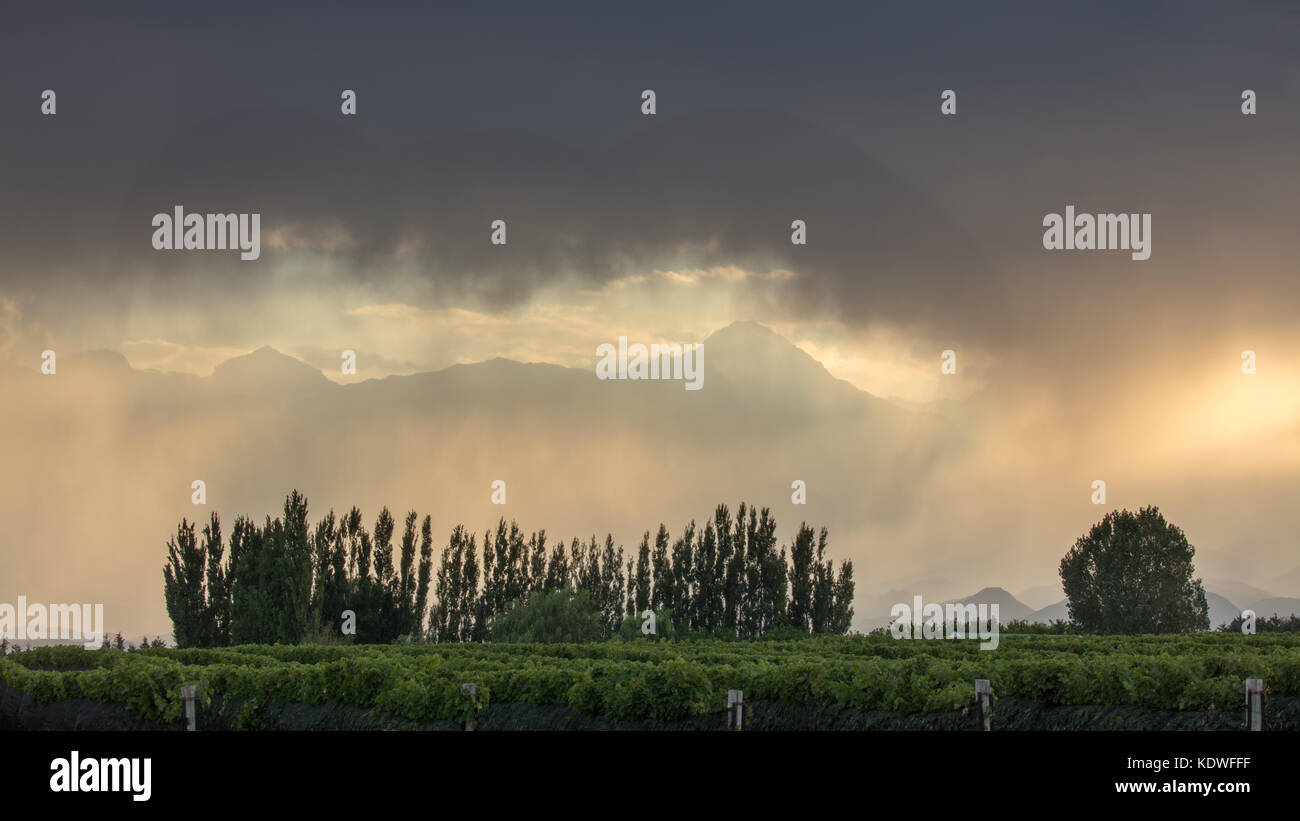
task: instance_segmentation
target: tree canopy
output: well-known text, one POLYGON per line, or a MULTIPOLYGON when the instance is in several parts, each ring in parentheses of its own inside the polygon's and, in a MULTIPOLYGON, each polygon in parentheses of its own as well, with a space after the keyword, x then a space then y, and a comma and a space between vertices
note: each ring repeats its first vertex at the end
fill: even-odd
POLYGON ((1072 623, 1085 632, 1119 634, 1188 632, 1209 629, 1208 605, 1201 580, 1193 578, 1194 549, 1181 529, 1167 522, 1156 507, 1148 506, 1135 513, 1126 510, 1112 511, 1078 540, 1060 562, 1060 574, 1072 623))
POLYGON ((501 521, 480 536, 457 524, 436 558, 431 520, 412 511, 399 521, 384 507, 368 531, 357 507, 339 517, 331 510, 310 526, 306 498, 294 490, 285 500, 282 516, 258 523, 238 516, 225 545, 220 519, 214 512, 197 539, 195 524, 183 519, 167 546, 163 596, 180 647, 338 640, 374 643, 413 640, 477 642, 508 635, 589 635, 585 615, 590 608, 602 638, 618 634, 626 618, 648 610, 672 611, 676 630, 721 637, 752 638, 775 635, 845 634, 851 626, 854 586, 852 562, 841 560, 837 571, 827 553, 828 531, 801 523, 789 548, 777 545, 775 517, 742 503, 734 516, 724 504, 701 527, 690 521, 675 541, 662 523, 653 537, 647 530, 630 558, 611 535, 549 543, 544 529, 527 534, 514 522, 501 521), (353 633, 340 634, 350 612, 353 633))

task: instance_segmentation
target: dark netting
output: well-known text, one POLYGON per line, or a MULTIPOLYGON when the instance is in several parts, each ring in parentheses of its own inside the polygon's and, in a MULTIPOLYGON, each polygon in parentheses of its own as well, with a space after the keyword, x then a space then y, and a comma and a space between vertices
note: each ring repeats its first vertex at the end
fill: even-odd
MULTIPOLYGON (((1195 730, 1245 730, 1245 709, 1203 710, 1164 710, 1135 706, 1059 706, 1011 697, 998 698, 991 713, 994 730, 1101 730, 1126 731, 1195 730)), ((201 731, 225 731, 241 728, 274 731, 332 731, 377 730, 461 731, 464 727, 453 721, 415 722, 379 711, 338 704, 321 705, 269 702, 253 708, 240 699, 215 699, 198 716, 201 731)), ((868 711, 817 704, 749 701, 744 724, 746 731, 851 730, 979 730, 978 713, 973 704, 966 709, 931 713, 868 711)), ((727 726, 724 713, 698 715, 674 721, 621 721, 579 713, 562 704, 493 703, 477 716, 477 731, 723 730, 727 726)), ((123 705, 74 698, 42 705, 23 694, 0 685, 0 730, 184 730, 184 722, 162 726, 139 720, 123 705)), ((1300 696, 1272 696, 1264 729, 1300 731, 1300 696)))

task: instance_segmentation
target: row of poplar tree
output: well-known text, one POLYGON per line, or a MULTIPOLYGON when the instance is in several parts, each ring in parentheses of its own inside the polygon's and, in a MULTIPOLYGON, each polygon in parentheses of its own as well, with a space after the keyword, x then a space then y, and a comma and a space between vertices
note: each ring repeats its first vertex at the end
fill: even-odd
POLYGON ((197 524, 183 519, 167 545, 168 557, 164 570, 165 601, 179 648, 254 643, 298 643, 336 636, 348 626, 344 614, 351 610, 357 643, 389 643, 404 638, 440 642, 489 640, 493 618, 538 592, 584 591, 599 610, 605 631, 613 634, 628 616, 669 609, 676 629, 756 639, 776 631, 845 634, 850 628, 854 587, 852 562, 842 560, 837 574, 826 554, 827 530, 802 525, 789 549, 776 543, 774 517, 742 503, 734 518, 724 504, 701 529, 693 520, 675 540, 661 523, 653 537, 647 531, 632 558, 612 539, 547 543, 545 530, 525 535, 516 524, 503 521, 479 538, 458 524, 435 564, 431 518, 407 513, 396 546, 397 522, 385 507, 368 532, 356 507, 339 517, 332 510, 310 527, 306 499, 295 490, 286 497, 282 516, 259 524, 245 517, 236 518, 227 542, 217 513, 196 533, 197 524))

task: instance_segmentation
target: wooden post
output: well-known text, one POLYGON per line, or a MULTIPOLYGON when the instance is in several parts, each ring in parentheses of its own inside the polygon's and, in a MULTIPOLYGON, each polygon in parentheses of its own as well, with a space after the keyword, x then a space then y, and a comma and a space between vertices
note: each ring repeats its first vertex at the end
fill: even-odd
POLYGON ((738 731, 743 730, 743 712, 744 708, 743 697, 743 691, 735 689, 729 689, 727 696, 728 729, 738 731))
POLYGON ((196 693, 197 689, 196 685, 186 685, 181 687, 181 697, 184 704, 185 713, 187 721, 187 731, 196 731, 197 727, 196 712, 196 693))
MULTIPOLYGON (((476 683, 466 683, 462 685, 462 691, 469 696, 472 704, 473 699, 477 691, 476 683)), ((466 718, 464 725, 465 731, 474 731, 476 728, 476 712, 466 718)))
POLYGON ((1251 731, 1261 731, 1262 727, 1264 687, 1262 678, 1247 678, 1246 683, 1247 729, 1251 731))
POLYGON ((985 731, 991 731, 991 692, 990 681, 985 679, 977 679, 975 682, 975 690, 978 703, 979 717, 985 731))

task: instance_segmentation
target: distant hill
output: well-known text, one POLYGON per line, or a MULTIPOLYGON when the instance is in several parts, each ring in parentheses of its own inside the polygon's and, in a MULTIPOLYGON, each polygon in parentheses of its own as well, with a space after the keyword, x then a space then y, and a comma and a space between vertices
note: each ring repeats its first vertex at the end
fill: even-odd
POLYGON ((1068 600, 1063 599, 1053 604, 1042 608, 1034 612, 1027 617, 1027 620, 1034 623, 1049 624, 1057 620, 1068 621, 1069 617, 1068 608, 1068 600))
MULTIPOLYGON (((1023 619, 1031 613, 1031 609, 1003 588, 997 587, 987 587, 969 596, 955 598, 939 603, 943 605, 952 604, 997 605, 999 623, 1003 623, 1016 619, 1023 619)), ((886 613, 865 619, 868 630, 887 626, 894 620, 886 613)), ((895 596, 895 603, 906 604, 910 607, 916 594, 899 591, 891 591, 895 596)), ((928 604, 933 602, 923 599, 923 604, 928 604)))
POLYGON ((998 605, 999 622, 1004 623, 1014 620, 1026 618, 1034 611, 1003 588, 997 587, 986 587, 972 595, 951 600, 945 604, 949 603, 998 605))
POLYGON ((319 391, 331 387, 331 383, 320 370, 305 362, 281 353, 270 347, 263 347, 251 353, 225 361, 216 367, 210 378, 211 386, 219 390, 224 389, 236 394, 251 394, 264 396, 272 392, 292 391, 300 395, 303 390, 319 391))
MULTIPOLYGON (((1207 591, 1206 595, 1211 629, 1216 629, 1222 624, 1229 623, 1238 616, 1240 612, 1234 604, 1223 596, 1207 591)), ((1048 624, 1056 620, 1069 620, 1067 600, 1063 599, 1058 602, 1033 612, 1027 617, 1028 621, 1035 623, 1048 624)))
MULTIPOLYGON (((997 587, 988 587, 970 596, 950 600, 944 604, 952 603, 997 604, 999 608, 999 619, 1002 624, 1015 620, 1025 620, 1032 623, 1049 624, 1057 620, 1069 620, 1067 599, 1063 599, 1040 609, 1034 610, 1004 589, 997 587)), ((1211 630, 1230 622, 1240 614, 1240 610, 1228 599, 1218 594, 1206 591, 1211 630)), ((1282 616, 1293 610, 1300 614, 1300 599, 1274 598, 1260 604, 1269 607, 1267 613, 1271 615, 1275 607, 1282 616)), ((888 615, 868 619, 872 627, 887 626, 891 621, 888 615)), ((897 601, 911 604, 911 595, 905 595, 897 601)), ((1256 608, 1257 613, 1263 616, 1265 612, 1256 608)))
POLYGON ((1216 629, 1221 625, 1229 623, 1240 615, 1240 609, 1226 598, 1216 593, 1207 590, 1206 593, 1211 629, 1216 629))
POLYGON ((1278 594, 1238 581, 1220 579, 1210 580, 1204 580, 1204 586, 1207 591, 1215 593, 1233 602, 1252 602, 1274 597, 1278 594))
POLYGON ((1244 609, 1253 610, 1258 618, 1268 618, 1277 615, 1284 618, 1290 615, 1300 615, 1300 598, 1284 597, 1272 597, 1255 602, 1244 609))
POLYGON ((1063 593, 1061 585, 1057 583, 1050 585, 1041 585, 1029 588, 1015 594, 1017 599, 1032 608, 1039 609, 1047 607, 1061 599, 1063 593))

